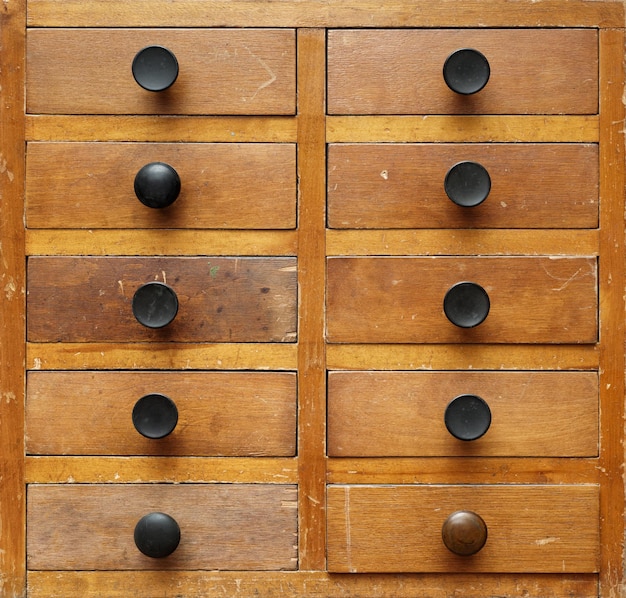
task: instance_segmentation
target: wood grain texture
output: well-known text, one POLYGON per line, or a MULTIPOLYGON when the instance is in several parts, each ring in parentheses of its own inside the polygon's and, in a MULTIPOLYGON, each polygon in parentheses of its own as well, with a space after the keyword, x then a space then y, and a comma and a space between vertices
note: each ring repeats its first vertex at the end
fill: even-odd
POLYGON ((17 0, 3 6, 0 12, 0 84, 1 91, 0 118, 0 277, 2 292, 0 303, 0 400, 2 404, 0 415, 0 595, 7 598, 21 598, 25 591, 25 520, 26 498, 24 483, 24 359, 25 275, 23 217, 24 163, 24 82, 25 24, 26 0, 17 0))
POLYGON ((597 456, 599 447, 598 412, 598 379, 596 373, 568 372, 473 372, 330 372, 328 382, 328 454, 333 457, 478 456, 508 456, 513 457, 546 456, 564 457, 597 456), (456 397, 465 394, 477 395, 487 402, 491 415, 491 424, 485 435, 471 442, 456 439, 447 431, 444 420, 447 405, 456 397), (540 422, 552 422, 548 427, 540 422))
POLYGON ((331 144, 328 149, 328 224, 332 228, 382 229, 493 228, 516 229, 551 228, 596 228, 598 224, 598 145, 540 144, 462 144, 456 145, 363 144, 331 144), (450 169, 460 162, 477 162, 487 170, 491 183, 489 195, 480 205, 470 208, 458 207, 445 193, 444 182, 450 169))
POLYGON ((373 574, 346 575, 307 571, 274 573, 266 572, 192 572, 160 571, 110 572, 41 572, 31 571, 28 575, 29 598, 101 598, 102 587, 107 587, 107 598, 127 598, 129 589, 136 598, 154 598, 155 588, 164 595, 181 593, 187 598, 198 598, 236 596, 243 598, 255 598, 259 596, 279 596, 286 593, 295 598, 359 598, 372 597, 374 591, 376 598, 397 598, 404 594, 416 598, 448 598, 461 588, 465 598, 484 598, 495 591, 509 598, 597 598, 597 576, 593 574, 544 575, 508 574, 373 574))
POLYGON ((29 372, 27 379, 26 425, 27 454, 54 455, 135 455, 222 456, 294 456, 296 447, 296 377, 294 373, 226 372, 191 372, 135 373, 118 371, 114 372, 29 372), (141 397, 155 393, 166 395, 174 402, 178 411, 178 422, 172 433, 161 440, 150 440, 139 434, 133 425, 132 416, 134 405, 141 397))
POLYGON ((324 332, 325 310, 325 184, 326 156, 324 108, 325 104, 326 47, 324 30, 307 29, 298 31, 298 161, 300 188, 299 211, 298 259, 300 298, 298 352, 298 429, 299 481, 299 568, 305 570, 324 570, 326 561, 326 473, 325 450, 326 424, 326 381, 324 332))
POLYGON ((338 258, 327 258, 327 339, 334 343, 448 343, 452 342, 471 343, 594 343, 597 339, 597 265, 595 259, 579 258, 338 258), (480 285, 488 293, 491 306, 486 321, 473 328, 459 328, 448 321, 443 310, 444 296, 453 285, 462 281, 470 281, 480 285))
POLYGON ((27 149, 26 226, 30 228, 95 229, 122 228, 145 229, 288 229, 296 226, 296 150, 294 144, 215 144, 47 143, 29 143, 27 149), (160 209, 148 208, 140 202, 134 191, 134 178, 143 166, 154 162, 163 162, 175 169, 181 179, 181 193, 170 207, 160 209))
POLYGON ((124 0, 108 0, 106 4, 86 4, 80 0, 30 0, 27 23, 32 26, 197 26, 218 26, 357 27, 392 27, 405 26, 426 27, 479 26, 490 27, 515 25, 520 26, 622 26, 624 21, 622 3, 591 0, 567 0, 566 10, 562 0, 523 0, 512 3, 507 0, 489 0, 489 10, 485 10, 484 0, 464 0, 461 10, 457 0, 441 0, 434 8, 431 0, 415 0, 408 4, 403 0, 389 0, 382 11, 379 0, 301 0, 297 2, 286 0, 239 0, 234 3, 228 0, 211 0, 204 2, 180 0, 173 4, 167 0, 154 0, 129 3, 124 0))
POLYGON ((512 30, 385 30, 330 30, 328 36, 328 114, 594 114, 598 112, 598 50, 597 33, 592 30, 512 30), (487 56, 491 70, 490 80, 480 93, 462 97, 448 89, 441 73, 446 58, 458 48, 472 47, 487 56))
POLYGON ((599 565, 599 536, 598 521, 599 489, 595 486, 423 486, 385 487, 359 486, 328 486, 328 560, 329 572, 397 572, 402 571, 425 572, 496 572, 500 571, 573 573, 596 572, 599 565), (441 541, 441 528, 448 515, 457 510, 469 510, 478 513, 488 526, 488 541, 479 553, 470 557, 460 557, 450 552, 441 541))
POLYGON ((291 30, 231 30, 67 29, 29 29, 27 37, 27 112, 50 114, 193 114, 201 115, 290 114, 295 113, 295 32, 291 30), (144 90, 134 81, 131 70, 132 61, 137 52, 148 45, 162 45, 174 52, 179 64, 179 76, 170 89, 157 93, 144 90))
POLYGON ((28 260, 28 339, 32 341, 61 342, 118 341, 237 342, 294 342, 296 335, 296 260, 291 258, 71 258, 35 257, 28 260), (179 312, 172 323, 161 329, 150 329, 139 324, 133 315, 131 303, 135 291, 143 284, 154 280, 170 284, 178 295, 179 312))
POLYGON ((175 569, 293 570, 297 567, 296 538, 296 487, 292 485, 218 485, 87 485, 30 485, 28 501, 28 568, 32 570, 110 570, 175 569), (181 541, 175 552, 165 559, 155 559, 145 556, 135 547, 133 536, 135 525, 144 515, 154 511, 167 513, 177 521, 181 530, 181 541))

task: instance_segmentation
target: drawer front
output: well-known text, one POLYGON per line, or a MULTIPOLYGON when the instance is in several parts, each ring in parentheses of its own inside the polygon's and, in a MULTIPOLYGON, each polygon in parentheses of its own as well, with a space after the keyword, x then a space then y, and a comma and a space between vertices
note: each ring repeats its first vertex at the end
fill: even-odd
POLYGON ((513 343, 595 343, 597 338, 597 264, 594 258, 441 258, 405 258, 335 257, 327 260, 327 337, 330 342, 343 343, 443 343, 466 342, 513 343), (461 327, 452 323, 446 316, 443 305, 446 294, 459 283, 468 281, 477 284, 487 293, 490 306, 485 320, 474 327, 461 327))
POLYGON ((599 566, 599 492, 597 486, 426 486, 379 487, 365 486, 328 486, 328 569, 332 572, 489 572, 577 573, 597 571, 599 566), (450 551, 442 541, 442 527, 448 516, 457 511, 468 511, 478 514, 487 525, 487 542, 480 551, 470 556, 460 556, 450 551))
POLYGON ((328 109, 330 114, 594 114, 598 111, 598 50, 597 31, 589 29, 481 29, 437 30, 417 29, 389 30, 330 30, 328 36, 328 109), (489 63, 490 77, 485 87, 475 95, 461 95, 448 88, 443 77, 443 67, 449 55, 462 48, 472 48, 483 54, 489 63))
POLYGON ((296 437, 296 374, 287 372, 41 372, 30 371, 27 380, 26 421, 26 452, 37 455, 103 455, 252 456, 294 456, 296 437), (173 404, 163 401, 158 395, 168 397, 173 404))
POLYGON ((32 143, 27 146, 26 224, 30 228, 100 228, 279 229, 295 228, 296 222, 296 153, 294 144, 247 143, 243 144, 117 143, 32 143), (167 196, 164 192, 155 193, 154 185, 170 185, 170 179, 154 169, 154 163, 163 163, 175 170, 166 170, 170 177, 180 181, 180 192, 171 194, 173 204, 160 208, 146 206, 140 199, 148 201, 167 196))
POLYGON ((591 144, 331 144, 328 155, 328 221, 331 228, 595 228, 598 224, 598 145, 591 144), (479 177, 474 178, 473 172, 461 171, 466 161, 484 167, 479 177), (446 191, 445 181, 453 182, 457 176, 456 183, 448 187, 450 197, 446 191), (481 202, 476 205, 457 205, 466 202, 481 202))
POLYGON ((211 570, 223 569, 246 570, 292 570, 296 568, 296 487, 292 485, 239 485, 235 484, 203 485, 149 485, 32 485, 28 487, 27 517, 28 568, 32 570, 116 570, 168 569, 211 570), (151 558, 139 551, 134 542, 134 529, 139 519, 152 512, 165 513, 174 519, 180 528, 180 543, 173 553, 164 558, 151 558))
POLYGON ((293 342, 296 337, 297 285, 296 258, 223 258, 215 257, 173 258, 113 257, 99 258, 67 257, 31 257, 28 261, 27 335, 29 341, 42 342, 153 341, 208 342, 293 342), (153 281, 165 282, 177 295, 179 308, 173 322, 161 328, 150 328, 140 324, 133 313, 133 298, 138 288, 153 281))
POLYGON ((65 29, 30 29, 27 33, 27 69, 26 73, 27 113, 90 114, 293 114, 295 110, 295 31, 288 29, 65 29), (147 46, 163 46, 175 55, 179 68, 178 77, 171 87, 161 92, 147 91, 135 82, 132 71, 133 60, 138 52, 147 46))
POLYGON ((598 454, 598 380, 596 372, 330 372, 328 379, 328 455, 334 457, 485 456, 518 457, 592 457, 598 454))

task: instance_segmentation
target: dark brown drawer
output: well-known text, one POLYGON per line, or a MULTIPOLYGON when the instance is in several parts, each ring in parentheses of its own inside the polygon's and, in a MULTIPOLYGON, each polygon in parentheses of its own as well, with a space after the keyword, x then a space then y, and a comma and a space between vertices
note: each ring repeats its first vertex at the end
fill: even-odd
POLYGON ((330 372, 328 378, 328 454, 332 457, 406 457, 413 456, 592 457, 598 455, 598 378, 596 372, 459 372, 330 372))
MULTIPOLYGON (((524 343, 594 343, 597 339, 597 264, 595 258, 493 257, 447 258, 333 257, 327 259, 327 339, 334 343, 455 343, 459 342, 524 343), (472 327, 462 327, 452 323, 444 311, 444 299, 450 290, 463 282, 470 282, 482 288, 488 296, 489 312, 483 322, 472 327)), ((472 301, 459 306, 471 318, 478 314, 472 301)))
POLYGON ((331 144, 328 155, 328 223, 331 228, 595 228, 598 224, 598 145, 592 144, 331 144), (450 197, 446 191, 447 179, 450 197))
POLYGON ((598 111, 598 39, 596 30, 570 29, 389 29, 385 30, 331 30, 328 34, 328 110, 330 114, 594 114, 598 111), (449 89, 443 78, 443 67, 449 55, 462 48, 474 49, 485 55, 490 67, 490 78, 483 90, 471 95, 462 95, 449 89))
POLYGON ((28 113, 75 114, 291 114, 295 113, 295 31, 291 29, 51 29, 29 29, 27 33, 26 108, 28 113), (149 91, 139 86, 133 78, 132 65, 135 55, 146 46, 166 47, 174 54, 179 66, 178 78, 170 88, 159 92, 149 91))
POLYGON ((165 455, 190 456, 295 456, 296 434, 296 374, 287 372, 41 372, 30 371, 27 380, 26 421, 26 453, 40 455, 165 455))
POLYGON ((185 257, 166 258, 150 257, 31 257, 28 261, 27 334, 29 341, 41 342, 154 341, 207 342, 293 342, 296 338, 297 308, 296 258, 282 257, 259 258, 185 257), (166 283, 177 294, 179 309, 173 321, 161 328, 150 328, 140 324, 133 313, 133 298, 138 288, 155 281, 166 283))
POLYGON ((147 569, 192 570, 293 570, 297 567, 296 538, 297 506, 296 485, 185 484, 179 485, 146 484, 142 485, 32 485, 28 487, 27 518, 28 569, 33 570, 143 570, 147 569), (140 518, 154 512, 163 513, 173 518, 180 528, 180 543, 173 553, 163 558, 154 558, 144 555, 134 544, 134 529, 140 518))
POLYGON ((593 572, 599 569, 600 549, 598 516, 599 512, 599 488, 593 485, 533 486, 328 486, 328 569, 332 572, 494 572, 572 573, 593 572), (481 516, 487 528, 487 542, 477 554, 461 556, 450 551, 442 540, 442 528, 448 517, 458 511, 471 512, 481 516))
POLYGON ((247 143, 243 144, 177 143, 31 143, 27 145, 26 225, 30 228, 78 228, 101 229, 115 228, 202 229, 288 229, 296 226, 296 153, 294 144, 247 143), (181 187, 178 196, 172 191, 173 203, 167 207, 158 208, 145 206, 138 197, 165 199, 165 193, 154 193, 154 187, 168 185, 177 175, 181 187), (136 177, 141 181, 135 191, 136 177))

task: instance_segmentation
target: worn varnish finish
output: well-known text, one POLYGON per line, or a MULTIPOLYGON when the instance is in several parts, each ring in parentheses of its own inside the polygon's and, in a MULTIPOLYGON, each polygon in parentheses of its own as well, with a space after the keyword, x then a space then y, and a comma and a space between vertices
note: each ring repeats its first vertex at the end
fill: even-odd
POLYGON ((443 30, 383 30, 330 31, 328 39, 328 114, 595 114, 597 110, 598 76, 598 50, 597 33, 592 30, 443 30), (465 47, 474 48, 484 54, 489 62, 491 70, 490 82, 480 93, 468 97, 450 93, 441 74, 446 58, 458 49, 465 47))
POLYGON ((574 258, 346 258, 328 258, 327 326, 329 342, 364 343, 436 343, 440 342, 537 343, 594 343, 597 339, 597 268, 595 259, 574 258), (443 310, 443 300, 447 292, 455 283, 470 281, 483 287, 489 296, 491 307, 485 322, 473 328, 459 328, 448 321, 443 310))
POLYGON ((167 513, 177 521, 181 531, 181 542, 164 564, 167 569, 193 569, 292 570, 296 568, 296 485, 159 485, 32 485, 29 489, 27 528, 29 552, 27 565, 34 570, 122 570, 163 569, 164 561, 142 555, 134 545, 133 534, 136 523, 145 515, 154 511, 167 513))
POLYGON ((434 486, 377 487, 369 486, 330 486, 328 490, 328 513, 329 527, 328 562, 329 572, 399 572, 404 571, 427 572, 449 571, 464 572, 514 571, 521 572, 594 572, 598 570, 600 537, 597 523, 599 498, 598 486, 434 486), (488 526, 488 542, 481 551, 471 557, 462 557, 452 554, 441 541, 441 528, 448 515, 460 509, 478 513, 488 526))
MULTIPOLYGON (((0 594, 10 597, 301 596, 447 598, 461 591, 468 596, 617 598, 623 592, 623 3, 591 0, 125 1, 13 0, 0 11, 0 265, 6 300, 1 303, 0 381, 2 385, 0 523, 0 594), (179 337, 24 342, 26 256, 123 257, 133 262, 155 256, 290 259, 290 337, 250 341, 179 337), (289 442, 297 434, 296 456, 24 455, 24 368, 58 380, 86 376, 297 375, 297 424, 289 424, 289 442), (353 305, 347 280, 340 282, 350 316, 343 320, 351 341, 328 344, 325 338, 326 257, 558 257, 593 265, 594 275, 554 282, 548 295, 554 329, 576 304, 558 298, 579 293, 598 321, 571 317, 567 342, 480 339, 478 331, 447 340, 354 341, 350 322, 371 306, 353 305), (115 496, 289 488, 285 506, 292 518, 270 560, 255 555, 253 565, 232 559, 220 570, 168 561, 146 564, 160 570, 29 570, 26 590, 26 489, 43 496, 40 535, 50 530, 49 504, 101 488, 115 496), (483 376, 495 390, 498 380, 545 376, 589 382, 575 387, 541 385, 523 404, 558 414, 573 399, 586 415, 568 431, 554 417, 542 431, 557 431, 547 454, 516 457, 458 453, 453 448, 425 457, 422 444, 404 444, 407 455, 326 457, 327 370, 332 390, 333 377, 483 376), (89 153, 69 150, 106 146, 107 160, 124 145, 124 150, 160 144, 184 155, 188 146, 218 144, 235 176, 217 170, 218 160, 205 161, 220 177, 223 192, 246 198, 244 210, 223 204, 224 211, 211 220, 209 193, 197 192, 195 226, 187 213, 163 225, 155 212, 147 223, 123 211, 135 212, 137 200, 108 210, 97 194, 108 187, 78 190, 89 153), (480 222, 454 221, 449 209, 443 223, 414 219, 410 185, 387 191, 400 180, 388 175, 412 161, 407 155, 378 170, 377 160, 424 145, 439 153, 439 144, 458 144, 487 161, 493 149, 497 160, 488 162, 495 182, 489 201, 496 210, 479 210, 480 222), (477 500, 496 514, 490 521, 509 535, 496 556, 486 551, 467 561, 447 554, 433 566, 446 571, 409 573, 411 567, 427 568, 435 543, 398 573, 327 573, 327 547, 330 567, 344 567, 347 547, 364 562, 352 563, 371 571, 408 561, 428 522, 453 496, 477 500), (409 74, 425 56, 398 42, 399 37, 438 34, 434 52, 443 48, 441 34, 429 28, 460 29, 452 33, 500 40, 490 55, 492 81, 474 98, 454 98, 440 82, 441 60, 432 61, 437 93, 409 74), (325 108, 327 27, 333 38, 392 34, 389 43, 369 48, 386 57, 354 78, 331 80, 329 109, 325 108), (181 60, 181 77, 169 92, 154 95, 137 88, 129 73, 135 42, 174 44, 181 60), (359 196, 379 184, 370 202, 357 200, 343 225, 333 216, 341 185, 334 191, 333 151, 353 151, 372 169, 370 179, 362 167, 347 177, 360 180, 359 196), (529 150, 527 178, 536 191, 524 200, 535 207, 511 218, 514 153, 529 150), (255 145, 286 159, 263 170, 263 156, 249 176, 229 153, 255 145), (24 26, 28 19, 31 41, 48 35, 62 44, 25 64, 24 26), (441 498, 422 519, 415 519, 413 487, 422 493, 441 485, 441 498), (56 148, 58 158, 29 162, 29 176, 24 169, 24 141, 35 151, 56 148), (566 181, 561 170, 542 166, 549 154, 581 174, 566 181), (511 51, 510 35, 535 41, 511 51), (380 89, 380 65, 393 80, 387 89, 380 89), (345 488, 351 492, 352 518, 345 519, 345 488), (220 69, 206 69, 207 55, 220 60, 220 69), (364 224, 357 219, 385 213, 385 219, 364 224), (534 60, 527 77, 509 77, 534 60), (571 388, 566 400, 555 402, 558 389, 571 388), (95 209, 80 212, 71 208, 78 200, 95 209), (389 510, 377 497, 393 492, 389 510), (521 85, 512 99, 502 85, 521 85), (545 46, 543 36, 570 40, 545 46), (337 93, 351 105, 337 111, 337 93), (398 550, 396 537, 407 538, 407 550, 398 550), (83 52, 78 37, 96 42, 83 52), (46 185, 61 185, 67 192, 47 192, 46 185), (24 85, 31 112, 24 116, 24 85), (326 143, 343 145, 331 149, 326 168, 326 143), (120 49, 108 41, 113 37, 125 40, 120 49), (255 36, 260 46, 239 43, 255 36), (326 192, 329 191, 329 219, 326 221, 326 192)), ((410 384, 387 385, 396 411, 383 411, 376 424, 394 416, 397 430, 411 419, 398 417, 410 384)), ((347 423, 337 429, 329 411, 329 452, 349 437, 347 423)), ((359 395, 366 409, 377 406, 376 386, 361 384, 359 395)), ((505 439, 521 451, 540 426, 520 439, 520 425, 505 439)), ((370 441, 374 447, 398 453, 398 435, 370 441)), ((537 329, 514 314, 507 324, 536 336, 537 329)), ((110 173, 132 178, 123 161, 113 161, 110 173)), ((394 308, 383 292, 374 311, 377 315, 394 308)), ((526 272, 512 270, 507 276, 518 290, 526 272)), ((62 278, 47 279, 54 292, 66 288, 62 278)), ((110 186, 108 196, 122 198, 122 184, 110 186)), ((229 429, 244 448, 243 430, 229 429)), ((43 544, 37 558, 55 555, 43 544)), ((273 420, 257 418, 255 432, 273 420)), ((431 539, 440 543, 440 520, 431 539)), ((94 560, 93 541, 83 552, 94 560)), ((420 157, 420 169, 434 167, 420 157)))
POLYGON ((111 372, 28 372, 26 419, 27 453, 58 455, 163 455, 200 456, 295 456, 296 378, 293 373, 229 372, 111 372), (157 440, 146 439, 134 429, 131 415, 136 401, 143 396, 154 393, 165 394, 175 403, 178 411, 178 423, 172 433, 165 438, 157 440))
POLYGON ((461 144, 457 145, 447 144, 330 144, 328 152, 328 224, 330 228, 350 229, 445 228, 510 228, 514 229, 553 228, 595 228, 598 224, 598 145, 540 144, 461 144), (456 206, 446 195, 443 184, 447 173, 455 164, 464 161, 478 162, 486 169, 491 180, 489 196, 480 205, 468 208, 456 206))
POLYGON ((570 372, 361 372, 330 372, 328 383, 328 451, 330 456, 508 456, 598 456, 598 382, 596 373, 570 372), (457 440, 447 431, 444 421, 446 406, 456 397, 464 394, 478 395, 487 402, 491 413, 491 424, 485 435, 474 441, 457 440), (549 426, 541 422, 552 422, 549 426))
POLYGON ((26 107, 28 113, 64 114, 293 114, 295 110, 295 32, 291 30, 157 30, 136 29, 132 30, 31 29, 27 34, 26 107), (163 45, 173 52, 179 63, 179 75, 175 85, 161 94, 141 89, 134 80, 131 71, 132 61, 137 52, 148 45, 163 45))
POLYGON ((129 341, 228 342, 293 342, 296 338, 296 260, 292 258, 79 258, 39 258, 29 258, 28 271, 28 340, 51 342, 129 341), (149 329, 138 323, 133 314, 131 302, 135 292, 141 285, 155 280, 169 284, 177 294, 179 302, 178 314, 172 323, 161 329, 149 329))
POLYGON ((27 154, 26 220, 27 228, 94 229, 154 228, 165 229, 288 229, 296 226, 296 149, 294 144, 223 144, 35 143, 29 143, 27 154), (169 208, 157 209, 147 207, 138 200, 134 191, 134 177, 143 166, 153 162, 165 162, 175 169, 181 179, 181 193, 169 208))

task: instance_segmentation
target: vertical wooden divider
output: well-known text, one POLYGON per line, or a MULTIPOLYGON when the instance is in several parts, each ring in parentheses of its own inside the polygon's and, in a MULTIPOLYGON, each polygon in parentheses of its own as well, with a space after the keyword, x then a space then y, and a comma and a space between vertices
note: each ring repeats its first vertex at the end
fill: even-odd
POLYGON ((299 569, 304 570, 325 570, 325 536, 326 528, 325 501, 326 462, 325 458, 326 432, 326 384, 324 335, 325 295, 325 199, 326 192, 325 107, 325 29, 300 29, 297 34, 298 146, 299 193, 298 250, 299 292, 298 367, 298 457, 299 491, 298 509, 299 517, 299 569))
POLYGON ((624 33, 621 29, 600 30, 600 179, 600 260, 599 264, 600 306, 600 344, 601 360, 600 383, 600 412, 602 436, 600 440, 600 472, 604 479, 600 497, 601 569, 599 595, 605 598, 617 598, 621 596, 622 566, 624 538, 623 508, 624 502, 623 453, 624 415, 624 316, 625 265, 624 240, 624 107, 622 102, 624 33))
POLYGON ((7 598, 22 597, 25 592, 25 508, 24 461, 24 388, 25 332, 25 274, 23 208, 24 176, 24 74, 26 0, 13 0, 4 3, 0 12, 0 289, 2 293, 0 300, 0 596, 7 598))

